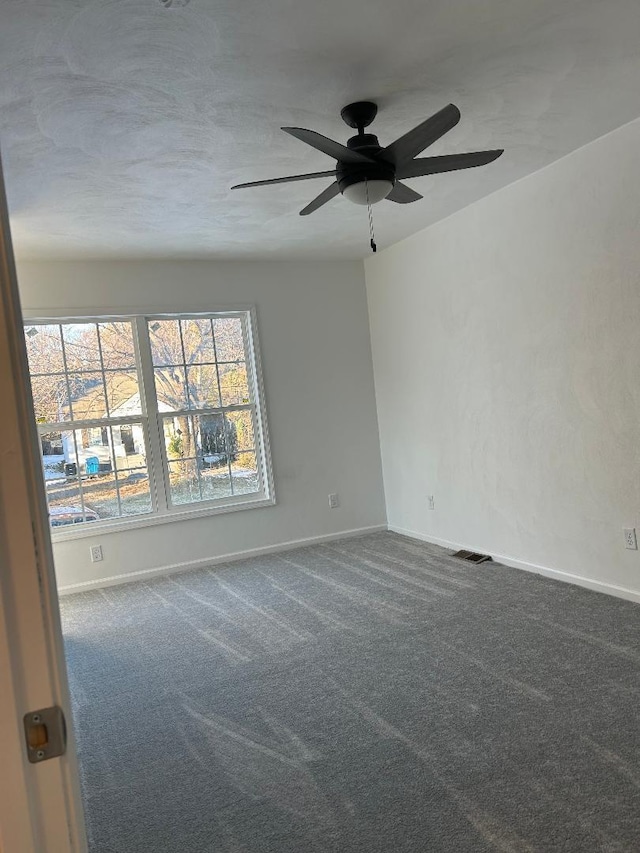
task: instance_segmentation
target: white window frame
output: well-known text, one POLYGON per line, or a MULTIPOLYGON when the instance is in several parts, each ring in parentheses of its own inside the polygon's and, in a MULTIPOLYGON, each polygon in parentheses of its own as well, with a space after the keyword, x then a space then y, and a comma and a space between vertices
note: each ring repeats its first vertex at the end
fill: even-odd
MULTIPOLYGON (((256 310, 254 305, 237 305, 190 311, 151 311, 143 309, 120 314, 109 311, 67 310, 23 311, 24 324, 60 324, 78 322, 132 322, 140 390, 142 414, 116 418, 118 422, 142 423, 145 438, 152 509, 148 514, 99 520, 95 522, 51 528, 52 542, 68 541, 162 524, 242 510, 271 506, 276 503, 268 428, 266 404, 258 335, 256 310), (252 409, 260 490, 255 493, 236 495, 225 498, 172 505, 170 496, 168 460, 163 445, 163 413, 158 410, 154 373, 147 323, 160 320, 219 317, 239 316, 242 320, 247 370, 252 402, 247 405, 206 409, 206 414, 235 409, 252 409)), ((93 422, 80 420, 53 424, 38 424, 39 431, 73 430, 103 424, 102 420, 93 422)), ((175 414, 197 415, 200 411, 184 410, 175 414)))

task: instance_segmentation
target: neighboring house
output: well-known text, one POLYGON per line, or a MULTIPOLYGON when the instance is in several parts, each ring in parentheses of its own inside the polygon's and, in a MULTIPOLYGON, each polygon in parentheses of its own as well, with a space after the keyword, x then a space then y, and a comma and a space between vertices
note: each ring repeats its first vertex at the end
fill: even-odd
MULTIPOLYGON (((145 445, 142 425, 137 423, 117 425, 102 425, 83 428, 75 431, 75 441, 73 431, 62 432, 62 450, 65 464, 87 466, 87 459, 97 460, 98 471, 111 470, 113 457, 120 458, 139 456, 141 461, 137 462, 132 460, 133 466, 145 464, 145 445)), ((142 410, 140 393, 137 379, 126 373, 112 373, 106 372, 106 400, 105 387, 101 382, 73 400, 71 404, 62 407, 63 420, 70 419, 71 412, 75 421, 101 420, 107 418, 115 419, 139 415, 142 410)), ((227 424, 226 444, 222 431, 222 422, 219 416, 199 416, 199 432, 194 436, 196 452, 201 458, 201 464, 215 467, 227 461, 226 447, 231 447, 230 454, 234 458, 238 441, 234 424, 227 424)), ((178 435, 185 429, 185 418, 172 418, 173 431, 178 435)), ((174 407, 158 400, 158 412, 163 413, 174 411, 174 407)))
MULTIPOLYGON (((89 427, 76 431, 76 443, 71 431, 62 434, 62 446, 65 463, 86 465, 87 458, 98 458, 99 470, 110 470, 112 457, 121 458, 137 455, 145 459, 145 447, 141 424, 134 424, 89 427)), ((101 382, 72 401, 71 406, 62 406, 63 417, 69 418, 72 410, 74 420, 99 420, 107 417, 116 418, 134 416, 141 413, 141 400, 137 379, 126 373, 106 373, 106 393, 109 403, 108 412, 104 386, 101 382)), ((169 411, 168 407, 160 402, 159 411, 169 411)))

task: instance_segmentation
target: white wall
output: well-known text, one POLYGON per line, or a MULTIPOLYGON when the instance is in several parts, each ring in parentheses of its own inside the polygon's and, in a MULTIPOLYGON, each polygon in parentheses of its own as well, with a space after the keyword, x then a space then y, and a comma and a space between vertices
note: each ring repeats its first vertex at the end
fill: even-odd
MULTIPOLYGON (((622 527, 640 525, 640 121, 636 121, 369 259, 365 264, 388 516, 390 526, 575 575, 640 600, 640 552, 624 550, 622 527), (427 494, 435 494, 436 510, 427 509, 427 494)), ((422 186, 428 204, 428 182, 422 186)), ((446 174, 430 180, 447 181, 446 174)))
POLYGON ((70 313, 103 309, 111 311, 199 311, 251 302, 257 307, 277 505, 134 530, 95 536, 103 544, 104 562, 92 565, 88 554, 93 538, 59 543, 54 547, 59 585, 63 587, 114 575, 218 557, 226 554, 384 524, 385 516, 363 268, 358 262, 312 262, 288 263, 112 261, 60 262, 19 262, 18 273, 23 307, 46 315, 48 309, 68 309, 70 313), (342 506, 330 511, 326 495, 338 491, 342 506))

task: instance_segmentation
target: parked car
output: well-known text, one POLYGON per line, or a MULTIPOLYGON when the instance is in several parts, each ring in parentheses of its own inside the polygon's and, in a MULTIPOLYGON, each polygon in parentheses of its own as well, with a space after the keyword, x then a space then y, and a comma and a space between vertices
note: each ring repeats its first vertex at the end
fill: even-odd
POLYGON ((85 506, 83 511, 82 507, 70 505, 72 506, 55 506, 50 508, 49 514, 51 527, 58 527, 81 523, 99 521, 99 515, 92 509, 85 506))

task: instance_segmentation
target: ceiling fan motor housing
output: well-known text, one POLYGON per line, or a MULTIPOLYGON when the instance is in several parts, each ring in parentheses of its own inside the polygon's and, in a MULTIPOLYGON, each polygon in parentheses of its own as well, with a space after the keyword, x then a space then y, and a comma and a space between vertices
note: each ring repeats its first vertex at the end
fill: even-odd
POLYGON ((341 193, 344 194, 347 188, 364 182, 383 181, 389 183, 389 193, 395 184, 395 169, 394 165, 379 157, 381 150, 377 137, 373 134, 360 133, 348 140, 347 145, 349 149, 359 152, 375 159, 375 162, 364 164, 355 164, 338 162, 336 169, 336 178, 341 193))
POLYGON ((365 154, 375 155, 382 150, 377 137, 375 134, 366 133, 360 133, 350 138, 347 142, 347 147, 352 150, 360 151, 365 154))

